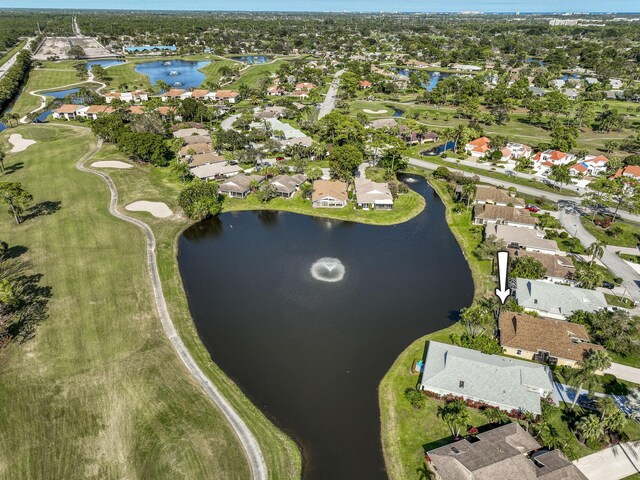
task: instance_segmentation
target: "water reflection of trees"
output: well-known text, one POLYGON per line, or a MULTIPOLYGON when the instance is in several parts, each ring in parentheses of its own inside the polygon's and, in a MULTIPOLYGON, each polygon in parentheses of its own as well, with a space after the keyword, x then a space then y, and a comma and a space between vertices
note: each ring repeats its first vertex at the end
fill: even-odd
POLYGON ((191 242, 196 242, 201 241, 209 237, 213 237, 216 238, 222 236, 224 229, 224 224, 219 216, 215 216, 196 223, 190 227, 186 229, 183 235, 185 239, 191 242))

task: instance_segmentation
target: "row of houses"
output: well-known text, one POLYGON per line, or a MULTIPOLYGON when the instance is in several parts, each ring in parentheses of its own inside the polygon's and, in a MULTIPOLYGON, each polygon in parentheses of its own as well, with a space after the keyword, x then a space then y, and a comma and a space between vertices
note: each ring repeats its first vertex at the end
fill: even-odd
MULTIPOLYGON (((104 115, 114 113, 116 109, 108 105, 91 105, 87 106, 79 104, 63 104, 51 112, 54 119, 75 120, 81 118, 95 120, 104 115)), ((164 120, 171 118, 180 121, 182 117, 177 114, 177 109, 174 107, 162 106, 151 110, 160 116, 164 120)), ((137 105, 132 105, 125 110, 130 114, 135 115, 140 115, 147 112, 143 106, 137 105)))
POLYGON ((221 90, 211 91, 204 89, 200 89, 188 90, 176 88, 173 88, 159 95, 163 102, 173 99, 183 100, 189 98, 203 101, 220 102, 224 102, 234 104, 240 101, 241 97, 239 92, 232 90, 221 90))
POLYGON ((267 88, 267 96, 282 96, 286 95, 297 98, 304 99, 309 98, 309 93, 313 90, 317 88, 316 85, 310 82, 305 82, 297 83, 294 90, 288 93, 285 88, 281 86, 277 78, 276 78, 273 85, 267 88))
MULTIPOLYGON (((515 167, 519 159, 526 158, 531 160, 533 171, 538 175, 545 176, 554 165, 570 164, 570 171, 575 177, 596 176, 605 172, 608 166, 609 159, 603 155, 587 155, 579 160, 574 154, 550 149, 533 154, 533 147, 518 143, 509 143, 504 147, 500 148, 501 156, 498 160, 515 167)), ((471 141, 465 145, 465 150, 471 157, 479 159, 487 157, 489 154, 493 154, 494 150, 491 146, 491 140, 487 137, 481 137, 471 141)))

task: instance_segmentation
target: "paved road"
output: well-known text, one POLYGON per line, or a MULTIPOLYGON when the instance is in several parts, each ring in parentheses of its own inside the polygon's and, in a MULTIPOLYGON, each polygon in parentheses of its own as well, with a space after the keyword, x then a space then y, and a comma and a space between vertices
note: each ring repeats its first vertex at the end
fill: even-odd
MULTIPOLYGON (((455 168, 454 164, 446 166, 449 170, 458 172, 465 175, 474 175, 478 176, 481 182, 498 186, 503 186, 507 188, 512 187, 516 188, 518 192, 531 196, 544 197, 553 202, 577 202, 579 198, 572 196, 568 196, 553 192, 538 189, 534 187, 525 186, 507 181, 488 176, 475 174, 461 170, 455 168)), ((408 163, 414 166, 430 170, 434 170, 441 165, 421 159, 413 158, 409 158, 408 163)), ((640 215, 630 213, 619 209, 618 216, 624 219, 640 223, 640 215)))
MULTIPOLYGON (((623 279, 622 284, 626 287, 629 294, 636 302, 640 302, 640 275, 615 253, 615 249, 609 248, 605 248, 602 256, 600 260, 614 275, 623 279)), ((583 226, 580 220, 580 207, 575 204, 575 200, 568 202, 559 202, 560 210, 558 218, 567 232, 578 239, 585 248, 596 241, 595 237, 588 232, 583 226)))
POLYGON ((227 131, 232 129, 233 128, 233 124, 240 116, 240 114, 236 114, 228 117, 223 120, 220 125, 223 130, 227 131))
POLYGON ((331 84, 328 90, 324 100, 320 107, 318 115, 318 120, 329 114, 334 109, 338 90, 340 82, 340 77, 344 72, 344 70, 340 70, 334 75, 334 79, 331 84))
POLYGON ((636 384, 640 384, 640 369, 638 368, 628 366, 615 363, 612 363, 612 367, 605 372, 609 373, 620 379, 631 382, 636 384))
POLYGON ((17 59, 18 54, 22 51, 29 48, 34 39, 32 38, 28 38, 27 41, 21 50, 17 51, 13 56, 2 65, 0 67, 0 80, 7 72, 15 63, 17 59))
POLYGON ((179 357, 191 374, 211 400, 218 406, 239 439, 247 455, 253 479, 258 480, 268 480, 267 467, 259 445, 255 437, 241 418, 212 382, 199 367, 182 341, 176 330, 169 314, 163 293, 156 258, 156 244, 154 235, 150 227, 140 220, 123 214, 117 210, 118 198, 118 193, 114 183, 108 174, 85 167, 84 163, 90 159, 100 148, 101 142, 100 140, 97 147, 80 159, 76 165, 78 170, 100 176, 106 182, 111 194, 109 210, 112 215, 120 219, 138 226, 145 234, 147 245, 147 262, 157 310, 160 317, 163 329, 179 357))
POLYGON ((628 442, 630 443, 620 444, 579 459, 573 462, 582 473, 590 480, 621 480, 627 477, 640 472, 640 442, 628 442))
POLYGON ((81 37, 82 35, 77 23, 77 17, 74 15, 72 18, 72 28, 73 34, 77 37, 81 37))

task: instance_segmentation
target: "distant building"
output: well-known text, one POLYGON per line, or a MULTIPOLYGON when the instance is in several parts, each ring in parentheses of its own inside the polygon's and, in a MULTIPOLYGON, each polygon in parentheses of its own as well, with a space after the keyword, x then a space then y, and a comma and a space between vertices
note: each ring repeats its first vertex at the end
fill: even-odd
POLYGON ((156 45, 152 46, 148 45, 142 46, 130 46, 124 47, 124 52, 132 54, 141 53, 147 54, 156 53, 169 52, 173 52, 177 51, 177 47, 175 46, 156 45))

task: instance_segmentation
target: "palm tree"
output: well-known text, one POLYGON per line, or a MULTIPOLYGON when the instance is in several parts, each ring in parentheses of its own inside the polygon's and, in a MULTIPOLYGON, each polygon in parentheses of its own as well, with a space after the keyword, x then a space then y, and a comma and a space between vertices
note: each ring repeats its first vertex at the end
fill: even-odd
POLYGON ((560 184, 560 191, 563 184, 569 184, 571 180, 571 176, 569 168, 569 165, 566 164, 562 165, 552 165, 550 173, 548 177, 560 184))
POLYGON ((496 424, 503 424, 509 422, 509 418, 505 412, 497 408, 487 407, 482 410, 482 414, 486 417, 489 423, 496 424))
POLYGON ((576 424, 576 429, 584 441, 597 440, 604 436, 604 426, 596 414, 590 414, 581 418, 576 424))
POLYGON ((1 171, 4 175, 5 167, 4 162, 6 155, 6 154, 2 146, 0 146, 0 173, 1 171))
POLYGON ((590 265, 593 265, 595 258, 601 259, 604 253, 604 249, 606 245, 605 242, 597 240, 590 245, 587 249, 587 254, 592 256, 591 260, 590 265))
POLYGON ((462 193, 466 198, 466 200, 467 208, 470 204, 470 202, 476 191, 476 184, 470 182, 465 184, 462 187, 462 193))
POLYGON ((467 424, 470 419, 470 415, 467 406, 463 400, 458 399, 441 406, 439 406, 437 412, 437 416, 443 420, 448 426, 454 438, 459 438, 461 430, 466 427, 467 424))
POLYGON ((607 370, 611 365, 611 361, 608 353, 604 350, 593 351, 592 349, 579 365, 578 369, 574 370, 569 379, 569 384, 575 388, 576 392, 570 409, 573 410, 577 402, 579 396, 579 392, 585 385, 590 393, 599 382, 596 372, 607 370))

